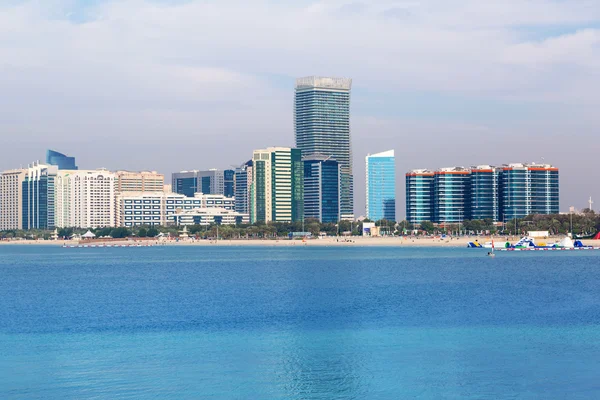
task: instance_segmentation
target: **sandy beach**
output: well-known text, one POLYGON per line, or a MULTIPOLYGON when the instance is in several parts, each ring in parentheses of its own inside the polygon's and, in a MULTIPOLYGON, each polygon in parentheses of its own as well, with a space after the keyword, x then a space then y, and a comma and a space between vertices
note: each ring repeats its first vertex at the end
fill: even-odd
MULTIPOLYGON (((265 246, 276 247, 299 246, 310 246, 329 247, 333 246, 410 247, 467 247, 467 243, 477 241, 482 244, 490 240, 490 237, 479 236, 481 237, 439 238, 386 237, 360 237, 344 238, 328 237, 320 239, 300 240, 276 239, 256 239, 214 240, 194 240, 190 239, 184 240, 132 240, 112 241, 106 243, 99 241, 93 243, 74 241, 34 241, 30 240, 0 241, 0 245, 52 245, 57 246, 68 245, 91 244, 95 245, 108 244, 115 246, 125 245, 144 244, 156 246, 265 246)), ((563 237, 555 237, 535 241, 539 244, 543 243, 551 244, 559 241, 563 237)), ((600 246, 600 240, 582 240, 585 246, 600 246)), ((496 247, 503 247, 507 237, 495 238, 496 247)), ((508 237, 508 241, 514 244, 520 237, 508 237)))

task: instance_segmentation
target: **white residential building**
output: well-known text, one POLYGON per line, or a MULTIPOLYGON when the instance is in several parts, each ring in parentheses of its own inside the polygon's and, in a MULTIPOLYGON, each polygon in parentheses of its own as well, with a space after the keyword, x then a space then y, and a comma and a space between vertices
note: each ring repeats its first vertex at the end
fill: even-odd
POLYGON ((0 174, 0 230, 22 229, 22 184, 27 173, 27 169, 7 170, 0 174))
POLYGON ((55 184, 56 195, 55 200, 56 208, 55 219, 56 227, 77 227, 84 228, 111 227, 115 226, 115 174, 105 170, 59 170, 55 184))
POLYGON ((161 225, 165 225, 174 220, 169 218, 172 215, 200 210, 212 209, 213 208, 222 209, 229 214, 229 211, 235 211, 235 199, 223 195, 219 195, 196 193, 194 197, 187 197, 181 194, 171 193, 156 192, 154 193, 128 193, 117 197, 117 206, 116 217, 118 226, 161 225))

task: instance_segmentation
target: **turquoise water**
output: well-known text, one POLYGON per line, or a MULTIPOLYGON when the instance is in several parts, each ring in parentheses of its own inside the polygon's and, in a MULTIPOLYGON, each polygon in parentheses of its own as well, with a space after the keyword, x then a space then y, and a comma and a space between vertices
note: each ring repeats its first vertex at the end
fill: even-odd
POLYGON ((0 246, 0 399, 368 399, 467 399, 600 399, 600 252, 501 253, 491 260, 484 250, 452 249, 340 248, 260 248, 170 247, 117 249, 66 249, 51 247, 0 246))

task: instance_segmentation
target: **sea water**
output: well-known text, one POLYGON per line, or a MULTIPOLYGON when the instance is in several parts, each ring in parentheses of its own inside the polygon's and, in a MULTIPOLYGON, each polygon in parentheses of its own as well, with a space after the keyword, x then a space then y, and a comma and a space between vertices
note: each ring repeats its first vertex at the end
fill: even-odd
POLYGON ((478 249, 339 247, 238 247, 68 248, 20 245, 0 247, 0 399, 530 399, 600 399, 600 251, 498 253, 493 259, 478 249))

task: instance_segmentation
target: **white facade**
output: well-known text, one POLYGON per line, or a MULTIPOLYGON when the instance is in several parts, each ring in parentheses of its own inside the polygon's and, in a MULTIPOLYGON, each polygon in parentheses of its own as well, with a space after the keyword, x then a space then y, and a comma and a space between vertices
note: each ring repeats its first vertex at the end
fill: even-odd
POLYGON ((22 183, 28 170, 21 169, 6 171, 0 174, 0 230, 21 229, 22 225, 22 183))
POLYGON ((82 228, 115 227, 115 174, 105 170, 59 170, 55 184, 56 196, 55 200, 56 208, 55 218, 57 227, 77 227, 82 228))
POLYGON ((175 214, 189 212, 200 209, 218 208, 228 211, 235 211, 235 199, 219 195, 196 193, 194 198, 180 194, 170 193, 156 192, 154 193, 130 193, 123 195, 117 197, 117 201, 116 222, 118 226, 123 226, 127 227, 145 225, 166 225, 171 221, 169 217, 175 214))
POLYGON ((249 222, 249 214, 241 214, 233 210, 221 208, 199 208, 197 209, 184 211, 169 215, 167 218, 169 223, 181 226, 198 225, 205 226, 209 226, 213 224, 222 225, 234 225, 249 222))
POLYGON ((154 171, 144 171, 140 172, 124 171, 117 171, 115 174, 115 191, 117 194, 127 192, 159 192, 164 190, 164 175, 154 171))

